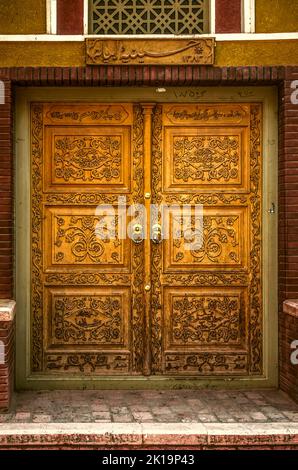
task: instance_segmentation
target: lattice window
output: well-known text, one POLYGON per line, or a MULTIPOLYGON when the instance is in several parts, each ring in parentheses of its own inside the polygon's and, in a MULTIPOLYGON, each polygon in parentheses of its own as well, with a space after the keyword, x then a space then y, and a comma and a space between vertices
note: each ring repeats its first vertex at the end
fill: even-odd
POLYGON ((89 30, 90 34, 108 34, 112 35, 145 34, 173 34, 177 35, 186 34, 200 34, 208 32, 209 28, 209 0, 103 0, 89 0, 89 30))

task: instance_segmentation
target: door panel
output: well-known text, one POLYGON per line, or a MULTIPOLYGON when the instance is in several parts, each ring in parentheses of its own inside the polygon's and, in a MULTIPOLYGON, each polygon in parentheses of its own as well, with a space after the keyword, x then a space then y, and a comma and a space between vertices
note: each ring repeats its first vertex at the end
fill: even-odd
POLYGON ((45 129, 46 155, 45 165, 49 170, 45 175, 45 188, 47 192, 67 191, 77 191, 78 187, 89 186, 95 186, 97 190, 126 192, 130 192, 130 157, 131 153, 130 144, 130 126, 113 126, 109 127, 101 126, 94 129, 89 125, 78 127, 56 125, 45 129))
POLYGON ((124 239, 119 236, 120 219, 126 217, 125 212, 117 213, 114 223, 108 224, 105 239, 97 237, 96 230, 102 216, 96 208, 100 205, 116 207, 118 196, 125 196, 127 205, 143 201, 143 115, 140 107, 127 104, 104 105, 51 103, 33 103, 31 112, 32 127, 32 250, 31 369, 33 373, 49 375, 53 374, 74 375, 116 375, 139 374, 143 373, 144 338, 143 266, 144 262, 143 247, 132 244, 129 238, 124 239))
POLYGON ((31 232, 31 373, 38 375, 75 377, 120 375, 219 376, 246 376, 262 374, 262 322, 261 249, 262 169, 261 140, 262 106, 258 104, 156 104, 33 103, 31 111, 31 207, 32 211, 31 232), (125 211, 117 212, 118 197, 126 198, 124 205, 143 204, 150 211, 150 204, 169 206, 169 236, 157 244, 150 240, 149 216, 144 222, 147 239, 138 244, 120 236, 120 226, 130 221, 125 211), (116 216, 104 240, 96 235, 102 217, 97 206, 115 208, 116 216), (194 230, 197 219, 195 205, 203 205, 202 243, 189 249, 187 233, 194 230), (187 204, 191 214, 187 226, 181 227, 181 208, 187 204))
POLYGON ((166 104, 156 106, 153 119, 153 203, 160 205, 171 206, 169 236, 160 245, 152 245, 152 369, 155 374, 207 376, 262 374, 262 322, 261 275, 261 104, 178 105, 166 104), (192 249, 186 246, 185 235, 189 229, 195 229, 195 216, 191 215, 189 221, 190 227, 181 228, 181 207, 187 203, 193 212, 196 204, 203 204, 202 244, 192 249), (181 232, 180 239, 175 236, 178 228, 181 232))
MULTIPOLYGON (((193 271, 197 269, 204 269, 225 271, 237 268, 247 268, 247 263, 249 236, 247 210, 242 207, 225 208, 221 207, 217 208, 211 207, 204 208, 204 219, 202 243, 198 249, 187 249, 189 231, 185 230, 178 239, 176 235, 181 227, 181 207, 173 207, 169 219, 169 239, 164 241, 164 272, 187 271, 193 271)), ((195 222, 193 225, 189 224, 189 229, 194 229, 195 222)))

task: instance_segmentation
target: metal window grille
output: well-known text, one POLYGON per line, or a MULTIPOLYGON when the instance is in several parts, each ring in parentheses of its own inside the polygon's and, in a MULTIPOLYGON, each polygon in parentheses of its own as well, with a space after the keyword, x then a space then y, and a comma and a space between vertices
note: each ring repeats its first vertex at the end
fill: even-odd
POLYGON ((89 34, 115 35, 160 34, 186 35, 199 34, 205 33, 209 31, 209 0, 99 0, 89 0, 89 34))

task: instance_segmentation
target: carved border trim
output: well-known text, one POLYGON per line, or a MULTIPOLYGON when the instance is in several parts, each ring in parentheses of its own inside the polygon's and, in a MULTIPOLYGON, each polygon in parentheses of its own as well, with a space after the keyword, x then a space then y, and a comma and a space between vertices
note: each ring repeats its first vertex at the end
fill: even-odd
MULTIPOLYGON (((144 334, 145 330, 144 319, 144 293, 143 289, 144 283, 144 249, 143 242, 139 245, 132 243, 132 334, 132 372, 141 374, 143 370, 144 352, 144 334)), ((133 150, 132 188, 132 197, 134 204, 142 203, 144 191, 144 119, 141 106, 136 104, 133 109, 133 134, 132 138, 133 150)))
POLYGON ((251 278, 249 291, 250 297, 250 325, 249 329, 250 333, 250 370, 252 374, 261 374, 263 369, 262 322, 261 275, 261 215, 262 201, 261 197, 262 181, 261 150, 261 144, 262 140, 261 135, 262 113, 262 108, 260 104, 252 104, 251 109, 250 134, 250 155, 251 173, 250 177, 251 183, 251 194, 250 198, 251 208, 251 226, 252 246, 250 254, 251 264, 251 278))
POLYGON ((42 273, 42 233, 42 183, 43 161, 43 106, 39 104, 33 104, 31 108, 31 120, 32 124, 31 133, 32 138, 31 149, 31 180, 32 184, 31 205, 31 228, 32 232, 31 239, 31 257, 32 261, 31 268, 31 301, 32 305, 31 310, 31 355, 31 366, 33 372, 41 371, 43 360, 43 320, 42 316, 43 298, 42 273))
MULTIPOLYGON (((161 283, 162 269, 162 244, 152 244, 152 292, 151 301, 152 323, 152 330, 151 334, 152 342, 152 348, 151 352, 152 356, 152 374, 161 373, 162 371, 162 314, 161 283)), ((152 203, 157 205, 161 203, 162 199, 162 177, 161 173, 162 151, 162 105, 157 105, 154 111, 153 117, 152 134, 152 203)))

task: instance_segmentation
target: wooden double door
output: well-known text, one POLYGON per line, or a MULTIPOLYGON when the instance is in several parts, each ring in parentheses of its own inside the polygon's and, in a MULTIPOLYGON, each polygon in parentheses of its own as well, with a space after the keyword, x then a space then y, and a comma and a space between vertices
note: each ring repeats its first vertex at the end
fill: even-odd
POLYGON ((76 377, 155 375, 178 376, 246 376, 262 374, 262 355, 261 224, 262 171, 261 148, 262 109, 259 103, 162 104, 148 103, 39 103, 31 105, 31 247, 31 371, 33 375, 76 377), (189 248, 186 233, 196 227, 196 206, 202 206, 203 214, 200 227, 201 242, 189 248), (151 203, 159 207, 170 207, 167 236, 161 219, 164 213, 160 210, 153 226, 149 216, 151 203), (145 206, 147 216, 135 221, 131 207, 145 206), (183 220, 181 209, 186 206, 191 211, 187 227, 179 228, 183 220))

